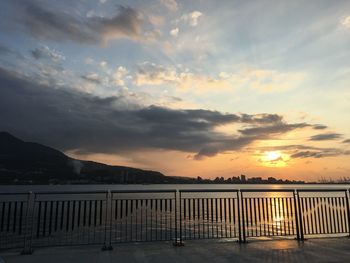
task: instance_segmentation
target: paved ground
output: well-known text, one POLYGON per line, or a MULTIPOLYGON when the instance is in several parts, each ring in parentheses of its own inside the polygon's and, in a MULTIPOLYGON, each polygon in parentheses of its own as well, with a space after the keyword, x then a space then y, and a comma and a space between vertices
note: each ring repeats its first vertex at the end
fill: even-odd
POLYGON ((186 242, 185 247, 173 247, 171 243, 164 242, 158 243, 126 244, 115 246, 113 251, 101 251, 100 246, 45 248, 38 249, 31 255, 20 256, 17 251, 8 251, 0 253, 0 262, 11 263, 47 262, 52 263, 64 263, 69 262, 80 263, 99 262, 103 263, 118 262, 153 262, 165 263, 182 262, 218 263, 229 262, 277 262, 286 263, 295 262, 328 263, 343 262, 341 263, 350 262, 350 238, 329 238, 325 239, 311 239, 304 242, 299 242, 292 240, 258 241, 253 241, 246 244, 239 244, 235 242, 221 241, 196 241, 186 242))

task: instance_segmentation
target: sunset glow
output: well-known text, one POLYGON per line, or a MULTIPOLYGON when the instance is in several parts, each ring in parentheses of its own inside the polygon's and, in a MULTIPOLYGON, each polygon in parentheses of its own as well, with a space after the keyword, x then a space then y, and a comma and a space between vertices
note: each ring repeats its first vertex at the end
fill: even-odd
POLYGON ((265 154, 266 160, 271 162, 274 161, 278 161, 282 157, 280 152, 278 151, 273 151, 269 152, 266 152, 265 154))
POLYGON ((264 152, 259 160, 263 166, 270 167, 284 167, 288 165, 288 162, 290 159, 288 155, 279 151, 266 151, 268 152, 264 152))

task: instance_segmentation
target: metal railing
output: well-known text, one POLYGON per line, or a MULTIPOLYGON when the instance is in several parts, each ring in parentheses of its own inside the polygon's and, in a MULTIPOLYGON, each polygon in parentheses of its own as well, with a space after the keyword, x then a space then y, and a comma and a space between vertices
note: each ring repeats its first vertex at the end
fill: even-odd
POLYGON ((156 191, 120 191, 112 193, 111 207, 110 236, 110 243, 141 242, 152 241, 162 241, 174 239, 176 234, 175 227, 176 191, 174 190, 160 190, 156 191))
POLYGON ((299 235, 297 209, 297 198, 294 194, 294 190, 241 190, 241 197, 242 217, 243 241, 245 242, 246 238, 253 237, 292 236, 296 236, 299 240, 299 235))
POLYGON ((240 214, 239 207, 239 201, 238 190, 233 190, 209 189, 207 190, 180 190, 179 193, 179 208, 180 213, 179 217, 180 231, 179 237, 181 242, 182 240, 201 239, 232 238, 239 238, 240 234, 240 218, 237 216, 240 214))
POLYGON ((350 231, 350 216, 349 191, 345 189, 300 189, 296 190, 250 189, 239 190, 235 189, 183 189, 181 190, 137 190, 91 191, 75 192, 67 191, 0 193, 0 249, 23 248, 23 253, 28 254, 35 248, 46 246, 59 246, 93 244, 101 244, 104 249, 111 249, 113 244, 130 242, 173 241, 177 245, 183 244, 183 240, 204 239, 235 239, 240 242, 246 242, 248 238, 275 237, 295 238, 299 240, 321 235, 348 235, 350 231))
POLYGON ((306 235, 312 236, 317 235, 344 234, 350 233, 350 218, 349 195, 349 190, 332 190, 324 189, 319 191, 301 190, 298 191, 299 197, 299 207, 301 235, 301 239, 306 235))

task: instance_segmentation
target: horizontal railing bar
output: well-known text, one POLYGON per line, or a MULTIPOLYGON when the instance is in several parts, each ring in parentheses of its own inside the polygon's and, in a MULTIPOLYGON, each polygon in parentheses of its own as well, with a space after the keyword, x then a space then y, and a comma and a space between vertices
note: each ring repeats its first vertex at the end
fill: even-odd
MULTIPOLYGON (((184 193, 187 192, 239 192, 237 191, 246 192, 295 192, 293 191, 304 192, 345 192, 349 189, 344 188, 340 189, 318 188, 320 189, 315 188, 313 189, 181 189, 177 191, 184 193)), ((4 192, 0 192, 0 196, 3 195, 25 195, 32 192, 35 194, 48 194, 46 195, 53 194, 105 194, 108 190, 92 190, 74 191, 76 190, 68 191, 70 190, 60 191, 56 190, 50 191, 43 191, 39 190, 37 191, 26 191, 4 192)), ((167 193, 176 192, 177 189, 145 189, 141 190, 109 190, 113 193, 167 193)))
POLYGON ((30 193, 31 192, 25 191, 27 192, 0 192, 0 196, 3 195, 26 195, 30 193))
POLYGON ((3 195, 14 195, 18 194, 19 195, 23 195, 31 193, 41 195, 60 194, 104 194, 108 191, 107 190, 103 191, 101 190, 97 190, 91 191, 93 190, 79 191, 59 191, 55 190, 51 191, 42 191, 38 190, 40 191, 36 191, 18 192, 20 191, 14 192, 0 192, 0 196, 3 195))
POLYGON ((294 189, 240 189, 241 192, 293 192, 296 190, 294 189))
MULTIPOLYGON (((31 192, 38 195, 53 195, 58 194, 56 195, 63 194, 106 194, 107 190, 100 190, 72 191, 56 191, 58 190, 50 191, 42 191, 38 190, 40 191, 34 191, 18 192, 20 191, 12 192, 0 192, 0 196, 3 195, 25 195, 31 193, 31 192)), ((172 189, 157 189, 153 190, 111 190, 111 193, 174 193, 178 190, 172 189)))
POLYGON ((240 190, 236 189, 183 189, 179 190, 180 193, 184 193, 189 192, 187 193, 194 192, 198 192, 196 193, 205 192, 237 192, 240 190))
POLYGON ((176 199, 171 197, 169 198, 156 198, 152 197, 146 198, 137 198, 139 197, 132 198, 116 197, 117 198, 113 198, 113 200, 124 200, 128 201, 131 200, 129 201, 134 200, 163 200, 165 201, 170 200, 174 200, 176 199))
POLYGON ((111 193, 174 193, 178 190, 174 189, 158 189, 154 190, 111 190, 111 193))
POLYGON ((321 192, 345 192, 349 189, 331 189, 321 188, 319 189, 297 189, 298 192, 316 192, 314 193, 321 192))

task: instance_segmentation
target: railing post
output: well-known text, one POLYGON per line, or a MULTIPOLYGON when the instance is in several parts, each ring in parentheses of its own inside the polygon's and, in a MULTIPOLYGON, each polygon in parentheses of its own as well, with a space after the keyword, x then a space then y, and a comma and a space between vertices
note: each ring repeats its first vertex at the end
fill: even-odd
POLYGON ((25 223, 25 227, 24 246, 23 251, 20 253, 23 255, 28 255, 32 254, 33 250, 32 249, 33 231, 34 215, 35 197, 35 194, 31 190, 28 194, 27 209, 26 208, 25 223))
POLYGON ((111 244, 112 228, 112 215, 111 217, 112 211, 112 194, 110 190, 108 190, 106 194, 106 209, 105 228, 105 240, 104 245, 102 248, 103 251, 110 250, 114 249, 113 248, 111 244))
POLYGON ((240 200, 240 193, 241 193, 239 189, 236 193, 237 195, 237 206, 238 212, 237 210, 238 218, 238 227, 239 239, 239 243, 243 243, 242 237, 241 224, 241 217, 240 200))
POLYGON ((177 191, 175 191, 174 194, 174 217, 175 231, 174 229, 175 233, 175 238, 173 244, 175 246, 177 246, 178 238, 178 221, 177 206, 178 206, 177 199, 177 191))
POLYGON ((173 244, 175 246, 184 246, 184 244, 182 238, 182 217, 181 198, 181 191, 178 191, 178 189, 175 193, 175 240, 173 244), (177 198, 177 193, 179 193, 179 198, 177 198), (179 232, 178 229, 178 223, 179 225, 179 232), (179 214, 178 212, 179 210, 179 214))
POLYGON ((350 207, 349 200, 350 196, 349 189, 347 189, 346 194, 347 211, 348 221, 348 226, 349 238, 350 236, 350 207))
POLYGON ((242 221, 241 219, 242 225, 242 238, 241 236, 242 241, 240 242, 245 243, 246 243, 246 237, 245 220, 245 213, 243 201, 243 193, 244 192, 240 191, 240 199, 241 211, 242 221))
POLYGON ((303 212, 301 208, 301 206, 299 192, 300 191, 296 190, 296 196, 298 205, 298 209, 297 212, 298 210, 299 224, 299 238, 300 236, 299 240, 301 241, 304 241, 304 233, 303 224, 304 226, 303 221, 303 212))
POLYGON ((295 238, 299 241, 301 240, 300 235, 300 230, 299 217, 297 201, 298 199, 298 195, 297 190, 294 190, 293 196, 294 198, 294 208, 295 216, 296 226, 297 238, 295 238))

